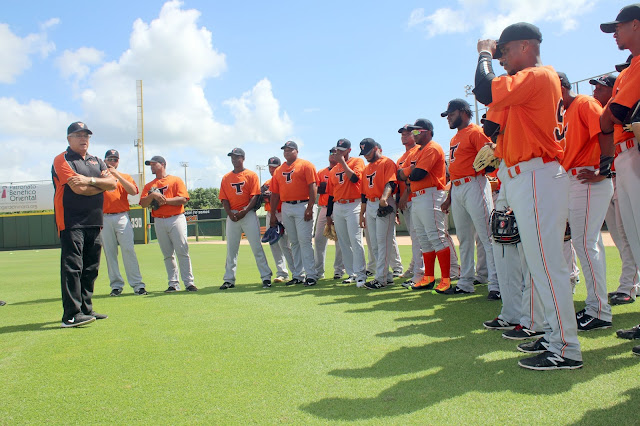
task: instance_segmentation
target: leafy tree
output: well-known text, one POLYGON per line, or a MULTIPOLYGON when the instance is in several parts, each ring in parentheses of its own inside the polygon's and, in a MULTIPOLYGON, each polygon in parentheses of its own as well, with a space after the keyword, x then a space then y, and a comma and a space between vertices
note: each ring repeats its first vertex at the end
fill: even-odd
POLYGON ((215 208, 222 208, 222 203, 219 197, 219 188, 196 188, 188 191, 190 199, 184 208, 188 210, 193 210, 215 208))

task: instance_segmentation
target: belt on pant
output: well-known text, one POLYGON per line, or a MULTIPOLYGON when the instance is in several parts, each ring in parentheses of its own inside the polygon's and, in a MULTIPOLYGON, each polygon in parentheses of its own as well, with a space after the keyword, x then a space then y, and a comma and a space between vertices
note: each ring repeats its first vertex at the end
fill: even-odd
POLYGON ((180 214, 164 216, 153 216, 154 218, 159 219, 164 219, 173 217, 178 216, 183 213, 180 213, 180 214))
POLYGON ((342 199, 334 201, 340 204, 347 204, 352 203, 356 201, 356 199, 342 199))
POLYGON ((367 200, 371 202, 376 202, 380 200, 380 198, 371 198, 367 197, 367 200))
POLYGON ((468 176, 463 178, 454 180, 452 182, 454 186, 459 186, 465 183, 471 182, 472 178, 471 176, 468 176))
POLYGON ((636 140, 633 138, 617 144, 615 147, 615 154, 617 155, 623 152, 633 148, 636 144, 636 140))
MULTIPOLYGON (((513 178, 518 175, 522 173, 520 163, 508 168, 507 171, 508 173, 510 178, 513 178)), ((554 158, 546 157, 542 157, 542 162, 546 164, 547 163, 552 162, 557 160, 554 158)))
POLYGON ((585 170, 596 171, 600 169, 598 167, 590 166, 583 166, 581 167, 577 167, 569 169, 567 172, 573 176, 576 176, 581 170, 585 170))
POLYGON ((421 190, 411 193, 413 194, 410 194, 414 197, 425 194, 428 188, 426 188, 421 190))
POLYGON ((297 200, 287 201, 283 201, 284 203, 291 204, 296 205, 294 204, 304 203, 309 201, 309 199, 304 199, 306 200, 297 200))
POLYGON ((127 213, 129 211, 121 211, 123 212, 111 213, 104 213, 104 215, 118 215, 123 213, 127 213))

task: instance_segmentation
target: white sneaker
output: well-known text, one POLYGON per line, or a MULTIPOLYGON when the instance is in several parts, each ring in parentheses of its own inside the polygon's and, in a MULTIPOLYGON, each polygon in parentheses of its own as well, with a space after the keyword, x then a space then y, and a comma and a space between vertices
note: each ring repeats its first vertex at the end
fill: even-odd
POLYGON ((357 288, 361 288, 365 287, 365 282, 367 281, 363 280, 357 280, 356 285, 357 288))
POLYGON ((281 277, 277 277, 272 281, 275 283, 281 283, 287 281, 287 278, 281 277))

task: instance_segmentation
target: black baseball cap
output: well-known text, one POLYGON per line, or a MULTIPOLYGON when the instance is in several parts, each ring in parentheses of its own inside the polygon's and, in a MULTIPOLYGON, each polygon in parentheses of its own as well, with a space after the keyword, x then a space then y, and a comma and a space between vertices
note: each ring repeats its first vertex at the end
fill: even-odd
POLYGON ((370 138, 364 138, 360 143, 360 148, 361 150, 359 155, 364 155, 368 154, 371 150, 372 149, 377 147, 377 143, 374 139, 370 138))
POLYGON ((613 21, 601 24, 600 27, 601 31, 605 33, 614 33, 616 29, 616 25, 620 23, 629 22, 637 19, 640 20, 640 4, 632 4, 622 8, 617 16, 615 21, 613 21))
POLYGON ((351 148, 351 143, 348 139, 344 138, 339 140, 338 141, 336 145, 336 149, 343 151, 345 151, 351 148))
POLYGON ((149 166, 151 162, 160 163, 166 165, 166 163, 165 159, 161 156, 154 156, 149 160, 145 161, 145 165, 149 166))
POLYGON ((611 74, 607 75, 601 76, 590 80, 589 83, 593 85, 601 85, 603 86, 612 88, 614 85, 617 78, 618 77, 611 74))
POLYGON ((410 131, 412 129, 409 129, 410 125, 411 124, 405 124, 404 126, 399 129, 398 128, 398 133, 401 133, 406 131, 410 131))
POLYGON ((228 156, 236 155, 239 156, 245 157, 245 153, 243 149, 239 148, 233 148, 229 154, 228 152, 228 156))
POLYGON ((561 86, 567 89, 571 89, 571 84, 568 78, 564 72, 557 72, 559 78, 561 83, 561 86))
POLYGON ((75 122, 70 125, 69 126, 67 130, 67 135, 78 132, 82 131, 86 131, 87 133, 91 135, 92 131, 88 129, 87 125, 85 123, 81 122, 75 122))
POLYGON ((115 157, 119 159, 119 153, 118 151, 114 149, 109 149, 111 150, 106 151, 104 158, 115 157))
POLYGON ((428 130, 433 131, 433 125, 428 119, 420 118, 412 125, 407 126, 408 130, 424 129, 428 130))
POLYGON ((629 55, 629 56, 626 62, 621 64, 615 65, 615 69, 619 72, 621 72, 625 69, 629 67, 633 58, 633 55, 629 55))
POLYGON ((524 22, 520 22, 508 26, 503 31, 497 43, 495 53, 493 57, 494 59, 498 59, 502 56, 501 48, 506 44, 513 41, 526 40, 534 39, 540 42, 542 41, 542 36, 538 27, 532 24, 524 22))
POLYGON ((298 146, 296 142, 292 141, 288 141, 280 148, 282 149, 289 148, 293 149, 298 150, 298 146))
POLYGON ((337 152, 337 148, 335 147, 331 147, 329 151, 330 154, 335 154, 337 152))
POLYGON ((279 158, 274 156, 274 157, 269 158, 268 162, 268 166, 271 166, 276 167, 281 165, 281 161, 279 158))
POLYGON ((469 103, 465 100, 463 99, 457 98, 452 100, 448 103, 448 105, 447 110, 441 113, 441 117, 445 117, 449 114, 456 111, 461 110, 470 111, 470 107, 469 103))

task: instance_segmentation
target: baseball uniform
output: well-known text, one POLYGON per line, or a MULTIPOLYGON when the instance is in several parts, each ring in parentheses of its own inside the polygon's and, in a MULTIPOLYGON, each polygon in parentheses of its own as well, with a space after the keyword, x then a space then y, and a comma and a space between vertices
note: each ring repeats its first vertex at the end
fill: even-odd
MULTIPOLYGON (((317 173, 319 185, 324 182, 324 193, 319 194, 318 201, 319 210, 315 227, 314 242, 315 266, 318 277, 324 276, 325 266, 327 239, 323 234, 327 221, 326 217, 329 195, 326 187, 328 184, 331 168, 327 167, 317 173)), ((342 276, 345 270, 342 258, 342 254, 340 244, 336 241, 335 248, 335 254, 333 266, 334 276, 342 276)))
MULTIPOLYGON (((167 272, 169 289, 180 290, 178 267, 185 289, 194 285, 194 280, 189 252, 187 236, 187 223, 184 214, 184 205, 172 205, 166 204, 151 210, 151 215, 154 219, 155 230, 159 245, 164 258, 165 267, 167 272), (175 259, 177 255, 178 265, 175 259)), ((156 178, 144 186, 140 199, 147 197, 151 188, 157 188, 165 198, 183 197, 189 200, 189 195, 184 183, 179 177, 168 175, 160 179, 156 178)))
MULTIPOLYGON (((276 265, 276 277, 283 281, 288 280, 289 274, 287 267, 292 268, 293 264, 293 256, 286 231, 285 231, 275 244, 270 244, 270 248, 276 265)), ((271 215, 270 190, 267 196, 265 196, 264 208, 266 212, 266 223, 269 224, 271 215)), ((278 221, 282 223, 281 202, 276 211, 276 217, 278 221)), ((271 181, 271 178, 263 183, 263 188, 269 190, 271 181)))
MULTIPOLYGON (((235 222, 228 216, 226 220, 227 254, 225 266, 224 282, 235 285, 238 252, 242 233, 244 232, 250 244, 262 282, 271 280, 272 272, 268 264, 260 239, 260 227, 258 218, 254 210, 249 210, 243 218, 235 222)), ((260 194, 259 178, 256 173, 247 169, 237 173, 231 171, 223 176, 220 189, 220 200, 228 200, 231 211, 235 213, 245 208, 254 196, 260 194)))

